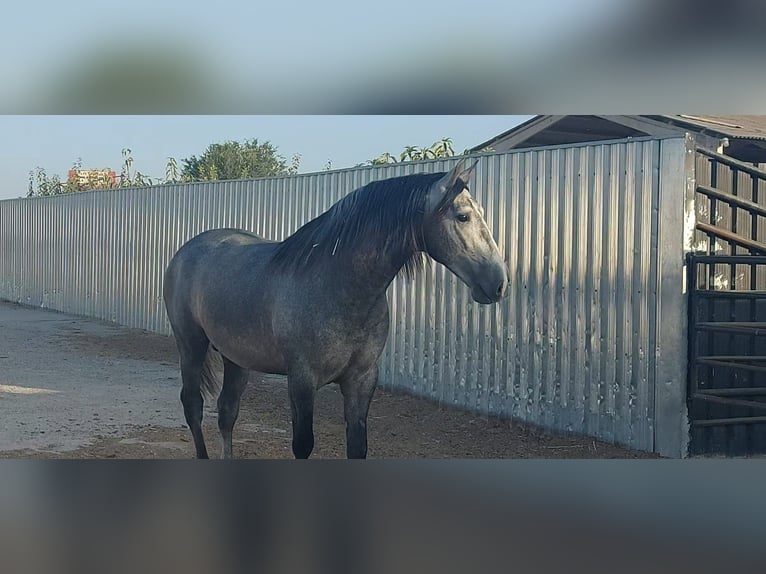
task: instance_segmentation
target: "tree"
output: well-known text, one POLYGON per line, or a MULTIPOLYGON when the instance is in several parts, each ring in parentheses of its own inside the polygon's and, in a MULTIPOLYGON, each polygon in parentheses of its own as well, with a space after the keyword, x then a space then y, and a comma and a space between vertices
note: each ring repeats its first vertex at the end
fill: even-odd
POLYGON ((278 153, 278 149, 269 142, 259 143, 257 139, 253 139, 242 142, 233 141, 211 144, 200 157, 194 156, 182 160, 183 165, 180 176, 186 181, 205 181, 256 178, 297 173, 300 162, 300 155, 294 154, 289 165, 284 157, 278 153))
MULTIPOLYGON (((141 187, 171 182, 169 178, 172 175, 177 176, 177 169, 175 159, 169 158, 166 170, 166 181, 159 178, 152 178, 141 172, 133 169, 133 159, 130 148, 122 149, 123 163, 119 178, 109 177, 87 177, 83 182, 75 176, 82 171, 82 160, 79 158, 74 162, 68 179, 64 181, 56 174, 49 175, 44 168, 38 167, 30 171, 27 197, 58 195, 90 190, 107 189, 112 189, 116 187, 141 187)), ((95 170, 98 175, 108 174, 111 170, 95 170)))
MULTIPOLYGON (((38 167, 29 172, 28 197, 56 195, 94 189, 108 189, 116 187, 141 187, 181 182, 249 178, 296 174, 300 168, 301 154, 293 154, 289 163, 277 152, 277 148, 268 142, 261 144, 256 140, 247 140, 243 143, 231 142, 210 145, 200 157, 194 156, 183 160, 183 168, 179 169, 177 160, 171 156, 167 158, 165 177, 153 177, 134 169, 131 149, 127 148, 122 149, 123 164, 119 176, 114 180, 95 181, 89 178, 85 184, 71 177, 64 181, 56 174, 49 175, 44 168, 38 167)), ((77 159, 70 173, 82 171, 82 160, 77 159)))
POLYGON ((44 168, 38 166, 29 172, 29 180, 27 197, 40 196, 46 196, 57 195, 69 192, 65 183, 61 181, 60 177, 56 174, 48 175, 44 168))
POLYGON ((64 194, 93 189, 107 189, 115 186, 115 182, 109 176, 111 170, 84 170, 91 172, 83 181, 77 175, 82 175, 82 161, 79 157, 73 164, 66 181, 62 181, 58 174, 49 175, 44 168, 38 167, 29 172, 29 181, 27 197, 38 196, 47 196, 64 194))
MULTIPOLYGON (((141 187, 150 186, 156 184, 167 183, 160 178, 152 178, 139 171, 131 172, 133 164, 132 150, 128 148, 122 148, 123 163, 122 170, 119 179, 118 187, 141 187)), ((170 160, 165 172, 170 171, 170 160)), ((174 163, 176 161, 171 158, 174 163)))
MULTIPOLYGON (((443 138, 427 147, 407 146, 403 150, 398 157, 388 152, 384 153, 379 156, 359 165, 377 165, 410 161, 416 161, 452 157, 456 155, 453 146, 451 138, 443 138)), ((462 155, 467 155, 471 151, 467 149, 462 152, 462 155)), ((493 151, 489 147, 482 150, 486 152, 493 151)))
POLYGON ((375 158, 366 162, 366 165, 375 165, 432 159, 455 156, 451 138, 443 138, 427 147, 407 146, 403 150, 398 157, 390 153, 386 152, 375 158))

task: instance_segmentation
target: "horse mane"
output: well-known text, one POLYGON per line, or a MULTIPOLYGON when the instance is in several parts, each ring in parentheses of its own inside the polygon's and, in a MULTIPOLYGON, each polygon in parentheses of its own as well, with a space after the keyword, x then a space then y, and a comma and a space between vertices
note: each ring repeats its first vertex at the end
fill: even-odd
POLYGON ((273 265, 296 272, 309 270, 333 257, 345 255, 362 246, 371 248, 381 255, 389 253, 402 253, 407 257, 401 271, 410 278, 426 264, 425 245, 422 233, 422 226, 427 193, 432 185, 442 177, 445 173, 430 173, 401 176, 371 182, 347 195, 334 204, 326 211, 301 227, 277 246, 271 261, 273 265))

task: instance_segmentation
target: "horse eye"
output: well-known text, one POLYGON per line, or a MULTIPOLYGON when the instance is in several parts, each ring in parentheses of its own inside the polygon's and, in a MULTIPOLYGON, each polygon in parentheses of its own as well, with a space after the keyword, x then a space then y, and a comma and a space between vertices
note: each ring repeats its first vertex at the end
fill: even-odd
POLYGON ((459 222, 464 223, 469 221, 470 220, 470 216, 468 214, 464 213, 457 213, 456 218, 459 222))

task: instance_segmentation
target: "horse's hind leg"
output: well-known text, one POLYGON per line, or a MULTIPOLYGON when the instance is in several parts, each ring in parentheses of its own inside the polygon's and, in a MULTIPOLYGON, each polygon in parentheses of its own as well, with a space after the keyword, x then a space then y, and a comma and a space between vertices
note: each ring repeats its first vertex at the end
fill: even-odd
POLYGON ((241 396, 248 382, 248 372, 224 357, 224 374, 222 390, 218 398, 218 424, 223 443, 223 458, 228 459, 233 458, 232 445, 232 436, 233 428, 238 416, 241 396))
POLYGON ((201 383, 202 363, 198 364, 182 366, 182 376, 183 386, 181 392, 181 400, 184 410, 185 419, 189 427, 194 441, 197 459, 208 459, 208 455, 202 431, 203 406, 204 402, 200 388, 201 383))
POLYGON ((201 390, 203 368, 209 345, 207 338, 204 334, 191 340, 182 341, 177 338, 180 357, 182 382, 181 399, 184 410, 185 419, 189 427, 194 441, 197 459, 207 459, 208 455, 204 440, 202 429, 203 407, 204 402, 201 390))
POLYGON ((377 363, 361 376, 353 376, 345 377, 339 383, 344 400, 344 411, 346 426, 347 458, 352 459, 364 459, 367 455, 367 420, 369 408, 377 383, 378 375, 377 363))

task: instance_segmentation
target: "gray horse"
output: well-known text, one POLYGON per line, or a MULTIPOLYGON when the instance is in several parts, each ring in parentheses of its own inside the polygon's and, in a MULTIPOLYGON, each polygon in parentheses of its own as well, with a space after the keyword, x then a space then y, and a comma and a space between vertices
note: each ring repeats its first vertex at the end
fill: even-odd
POLYGON ((449 173, 417 174, 372 182, 351 193, 282 242, 272 242, 245 231, 230 229, 209 230, 186 242, 173 257, 164 276, 164 300, 180 356, 182 382, 181 400, 199 459, 208 457, 202 431, 203 391, 213 398, 220 387, 211 364, 217 350, 223 360, 223 383, 217 400, 219 428, 223 439, 223 458, 232 458, 232 433, 249 370, 286 375, 292 418, 292 448, 295 458, 308 458, 314 447, 313 414, 315 391, 328 383, 337 382, 343 395, 348 459, 367 457, 367 415, 378 377, 378 361, 388 337, 390 315, 385 291, 400 271, 409 277, 427 261, 426 254, 447 267, 469 287, 476 302, 489 305, 502 299, 507 291, 508 271, 479 208, 466 187, 476 163, 466 170, 463 159, 449 173))

